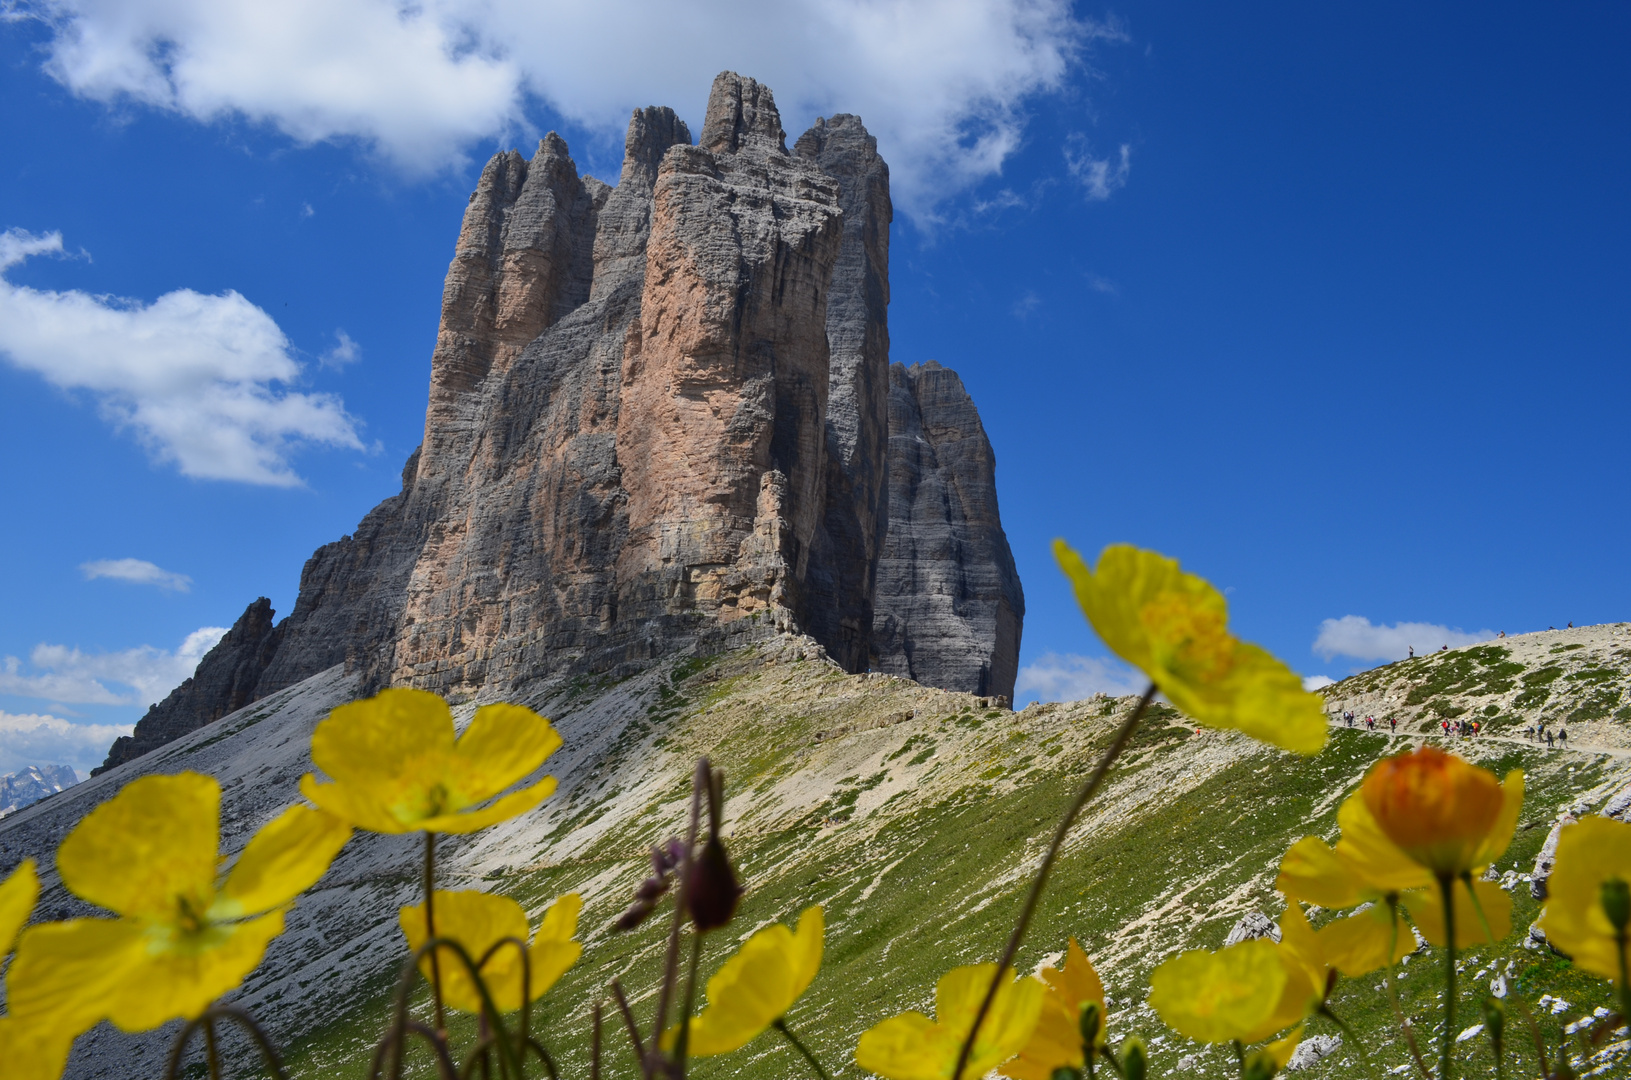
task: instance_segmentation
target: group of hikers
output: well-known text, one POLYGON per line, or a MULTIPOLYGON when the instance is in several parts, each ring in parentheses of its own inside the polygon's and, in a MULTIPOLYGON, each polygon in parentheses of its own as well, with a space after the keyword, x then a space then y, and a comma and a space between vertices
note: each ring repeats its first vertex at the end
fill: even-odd
MULTIPOLYGON (((1542 718, 1537 725, 1528 726, 1524 730, 1526 738, 1538 742, 1544 741, 1548 748, 1554 748, 1559 745, 1566 748, 1568 744, 1567 728, 1560 727, 1555 732, 1547 730, 1548 721, 1542 718)), ((1458 719, 1440 719, 1441 734, 1445 737, 1477 737, 1483 732, 1482 722, 1475 718, 1470 720, 1458 719)), ((1375 731, 1381 724, 1386 724, 1391 732, 1397 733, 1397 720, 1393 716, 1381 721, 1372 716, 1365 716, 1362 722, 1367 731, 1375 731)), ((1347 728, 1356 727, 1356 714, 1351 710, 1345 710, 1342 715, 1347 728)))
POLYGON ((1532 725, 1525 728, 1526 738, 1539 742, 1544 740, 1549 749, 1559 744, 1566 748, 1568 744, 1568 735, 1566 727, 1560 727, 1554 732, 1547 730, 1548 719, 1542 718, 1537 725, 1532 725))
MULTIPOLYGON (((1365 716, 1363 723, 1367 730, 1374 731, 1382 723, 1387 723, 1391 731, 1396 732, 1397 720, 1389 717, 1386 721, 1379 721, 1372 716, 1365 716)), ((1343 716, 1347 726, 1351 728, 1355 726, 1355 713, 1350 710, 1344 712, 1343 716)))

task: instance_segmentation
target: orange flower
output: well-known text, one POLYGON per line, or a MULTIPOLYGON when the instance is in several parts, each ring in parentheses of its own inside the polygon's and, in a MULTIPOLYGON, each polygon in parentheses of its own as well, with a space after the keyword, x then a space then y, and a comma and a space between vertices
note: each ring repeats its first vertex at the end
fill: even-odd
POLYGON ((1485 850, 1498 835, 1506 834, 1499 846, 1504 850, 1516 819, 1518 804, 1492 773, 1430 746, 1422 746, 1418 750, 1380 761, 1364 779, 1361 790, 1365 805, 1385 835, 1413 860, 1439 876, 1458 876, 1489 860, 1485 850))

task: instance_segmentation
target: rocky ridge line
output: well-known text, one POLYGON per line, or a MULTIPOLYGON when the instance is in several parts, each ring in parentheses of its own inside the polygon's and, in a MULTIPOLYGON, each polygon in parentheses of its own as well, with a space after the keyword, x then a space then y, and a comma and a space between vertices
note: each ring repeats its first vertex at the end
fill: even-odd
POLYGON ((511 150, 489 160, 467 207, 444 291, 423 441, 404 467, 402 489, 306 562, 293 612, 274 627, 266 600, 254 603, 188 683, 151 710, 105 768, 336 665, 359 675, 362 689, 411 684, 460 698, 501 696, 530 681, 594 672, 624 677, 675 651, 717 652, 790 630, 810 634, 847 671, 888 670, 946 689, 1012 695, 1024 600, 997 513, 992 449, 961 381, 937 365, 890 368, 888 323, 889 170, 858 116, 823 118, 789 150, 770 88, 728 71, 715 79, 699 144, 671 109, 651 107, 632 114, 618 186, 580 175, 564 141, 551 132, 530 161, 511 150))

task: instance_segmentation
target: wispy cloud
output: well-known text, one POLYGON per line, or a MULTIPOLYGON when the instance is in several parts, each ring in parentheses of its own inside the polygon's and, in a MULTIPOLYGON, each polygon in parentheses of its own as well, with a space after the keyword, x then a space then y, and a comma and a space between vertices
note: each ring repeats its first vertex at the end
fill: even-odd
POLYGON ((1023 321, 1025 320, 1041 306, 1041 300, 1034 291, 1028 291, 1011 306, 1011 310, 1014 316, 1023 321))
POLYGON ((1089 289, 1118 299, 1121 294, 1119 286, 1113 280, 1094 274, 1089 274, 1087 278, 1089 289))
POLYGON ((336 330, 336 344, 320 356, 319 360, 320 366, 336 369, 342 369, 360 359, 361 353, 360 346, 343 330, 336 330))
MULTIPOLYGON (((163 295, 151 304, 77 291, 39 291, 0 279, 0 354, 65 391, 89 391, 105 417, 119 428, 132 430, 158 460, 172 462, 187 476, 281 486, 301 484, 288 459, 293 447, 305 443, 363 450, 354 422, 336 396, 274 389, 274 384, 290 385, 301 376, 287 339, 269 315, 233 290, 214 297, 183 289, 163 295)), ((37 235, 14 229, 0 235, 0 272, 34 255, 63 253, 61 233, 37 235)))
POLYGON ((116 738, 131 734, 134 725, 100 724, 81 724, 48 714, 16 714, 0 711, 0 774, 10 773, 34 765, 69 765, 82 776, 104 761, 109 747, 116 738))
POLYGON ((1493 639, 1496 632, 1486 629, 1469 632, 1439 624, 1408 622, 1385 625, 1372 624, 1368 618, 1353 614, 1322 621, 1312 650, 1327 661, 1339 655, 1367 661, 1389 661, 1405 659, 1413 647, 1415 654, 1436 651, 1445 645, 1456 647, 1493 639))
POLYGON ((1089 201, 1101 201, 1109 199, 1114 192, 1126 186, 1130 175, 1130 144, 1121 144, 1118 154, 1103 158, 1095 157, 1085 136, 1077 132, 1067 138, 1063 150, 1067 171, 1081 184, 1089 201))
POLYGON ((42 643, 31 651, 27 665, 13 655, 0 660, 0 693, 72 704, 111 705, 152 705, 193 674, 200 659, 226 634, 227 627, 205 627, 190 633, 174 653, 146 645, 118 652, 86 653, 75 647, 42 643))
POLYGON ((932 220, 937 203, 998 172, 1020 144, 1031 99, 1061 89, 1092 43, 1127 40, 1118 25, 1081 18, 1068 0, 805 0, 746 5, 730 0, 694 0, 659 18, 647 0, 443 0, 411 5, 392 0, 293 0, 270 8, 261 0, 11 0, 15 11, 39 15, 52 32, 46 69, 72 92, 108 104, 135 102, 206 122, 237 116, 269 125, 299 142, 357 139, 410 170, 433 171, 461 162, 466 151, 527 130, 526 99, 536 95, 557 114, 617 141, 633 107, 673 105, 697 127, 710 79, 727 68, 770 82, 794 134, 817 115, 846 110, 863 116, 891 166, 896 206, 911 216, 932 220))
POLYGON ((1117 661, 1098 657, 1047 652, 1019 670, 1015 688, 1016 700, 1074 701, 1084 699, 1101 692, 1116 696, 1143 693, 1148 681, 1131 668, 1117 661))
POLYGON ((151 562, 133 558, 94 560, 81 564, 80 569, 86 580, 105 578, 135 584, 151 585, 171 591, 189 592, 192 579, 187 575, 164 570, 151 562))

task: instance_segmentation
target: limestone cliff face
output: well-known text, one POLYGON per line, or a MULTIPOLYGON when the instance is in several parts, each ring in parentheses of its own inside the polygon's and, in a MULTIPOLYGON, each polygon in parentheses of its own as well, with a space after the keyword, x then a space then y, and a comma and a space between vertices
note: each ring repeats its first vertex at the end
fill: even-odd
POLYGON ((260 636, 232 634, 201 663, 196 689, 163 707, 165 739, 339 663, 363 676, 363 686, 414 685, 453 695, 498 695, 534 679, 588 671, 627 674, 676 649, 712 650, 790 629, 811 634, 848 671, 879 663, 937 685, 1011 694, 1022 604, 995 508, 988 446, 965 393, 958 417, 934 428, 978 433, 926 457, 892 427, 940 408, 895 409, 887 353, 889 172, 859 117, 822 119, 789 150, 771 89, 728 71, 715 80, 699 144, 671 109, 650 107, 632 114, 617 187, 580 175, 564 141, 551 132, 529 161, 512 150, 489 161, 467 206, 445 288, 422 444, 404 467, 402 492, 377 506, 351 535, 318 550, 304 568, 294 612, 260 636), (895 491, 954 490, 963 501, 939 516, 910 502, 900 542, 891 523, 895 491), (906 592, 917 579, 962 590, 944 605, 914 605, 906 592), (936 572, 880 574, 905 560, 936 572), (958 539, 952 547, 925 538, 937 527, 958 539))
POLYGON ((890 367, 889 529, 878 566, 873 668, 941 688, 1011 698, 1017 672, 1024 603, 1020 582, 998 512, 995 482, 995 456, 973 403, 957 374, 932 361, 909 368, 897 363, 890 367))

